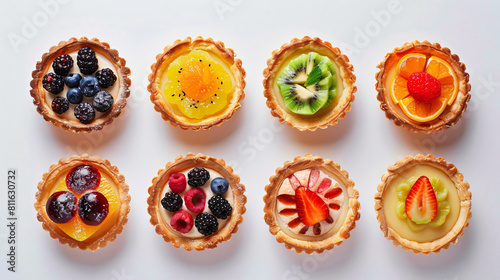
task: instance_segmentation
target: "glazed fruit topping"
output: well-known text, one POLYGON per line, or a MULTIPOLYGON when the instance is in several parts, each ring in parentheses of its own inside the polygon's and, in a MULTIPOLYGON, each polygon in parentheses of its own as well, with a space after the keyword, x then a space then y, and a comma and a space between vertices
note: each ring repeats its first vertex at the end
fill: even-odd
POLYGON ((64 79, 65 84, 70 88, 75 88, 79 87, 80 83, 80 81, 82 78, 83 77, 79 74, 77 73, 74 73, 70 74, 66 77, 64 79))
POLYGON ((114 84, 117 79, 116 75, 114 74, 112 70, 108 68, 104 68, 96 72, 95 77, 98 79, 99 85, 102 88, 106 88, 110 87, 114 84))
POLYGON ((86 76, 80 80, 80 84, 79 86, 82 91, 83 95, 87 97, 91 97, 95 95, 100 91, 99 84, 97 78, 96 78, 92 76, 86 76))
POLYGON ((202 186, 210 179, 210 174, 205 168, 201 167, 197 167, 195 168, 194 168, 188 172, 188 184, 193 187, 197 187, 202 186))
POLYGON ((83 47, 78 51, 77 60, 77 64, 80 69, 80 72, 86 75, 90 75, 94 73, 98 68, 98 61, 95 53, 91 48, 87 47, 83 47))
POLYGON ((205 212, 198 215, 197 216, 195 220, 195 226, 200 233, 206 236, 210 235, 218 231, 218 222, 216 217, 206 212, 205 212))
POLYGON ((170 189, 175 193, 183 193, 186 188, 186 178, 184 174, 182 173, 172 173, 169 177, 168 182, 170 189))
POLYGON ((228 188, 229 188, 229 184, 227 180, 221 177, 216 177, 218 178, 214 178, 211 182, 211 188, 212 192, 216 194, 221 195, 227 192, 228 188))
POLYGON ((76 106, 74 110, 74 114, 77 119, 82 123, 85 124, 91 123, 95 118, 95 111, 93 107, 88 103, 84 102, 86 103, 81 103, 76 106))
POLYGON ((109 110, 112 106, 114 101, 113 97, 109 92, 105 91, 99 91, 95 96, 93 100, 92 104, 95 109, 100 112, 105 112, 109 110))
POLYGON ((64 88, 64 83, 63 79, 60 75, 53 73, 47 73, 43 78, 42 82, 43 88, 50 92, 51 93, 55 94, 59 94, 64 88))
POLYGON ((414 98, 419 101, 423 102, 430 103, 437 99, 441 94, 441 85, 439 81, 433 76, 425 72, 417 72, 412 74, 411 74, 407 82, 407 86, 409 94, 414 98))
POLYGON ((191 214, 186 211, 182 210, 180 210, 173 215, 170 222, 171 227, 177 231, 184 234, 189 232, 192 229, 193 225, 193 219, 191 214))
POLYGON ((329 212, 327 204, 314 192, 301 186, 295 190, 295 195, 297 207, 297 210, 300 221, 306 225, 311 226, 326 219, 328 216, 329 212))
POLYGON ((83 101, 83 96, 82 91, 78 88, 71 88, 67 91, 66 96, 67 98, 70 103, 74 104, 78 104, 83 101))
POLYGON ((228 201, 223 197, 219 195, 216 195, 209 199, 208 206, 214 216, 220 219, 225 219, 229 216, 230 216, 232 212, 232 208, 228 201))
POLYGON ((52 194, 48 199, 46 203, 46 211, 48 216, 54 223, 61 224, 69 222, 76 215, 77 207, 77 199, 75 195, 70 192, 66 191, 60 191, 52 194))
POLYGON ((161 203, 163 207, 167 210, 171 212, 175 212, 179 210, 182 207, 183 201, 181 197, 178 193, 170 192, 169 192, 165 194, 164 198, 162 198, 161 203))
POLYGON ((88 190, 95 190, 99 186, 101 179, 101 175, 97 168, 93 166, 89 165, 79 165, 71 170, 67 175, 66 180, 67 188, 76 193, 81 194, 88 190))
POLYGON ((192 212, 195 213, 200 213, 204 211, 206 199, 206 195, 202 189, 198 188, 193 188, 185 193, 184 198, 186 207, 192 212))
POLYGON ((73 60, 71 56, 67 55, 62 55, 54 59, 52 66, 54 70, 55 73, 62 76, 67 76, 73 65, 73 60))
POLYGON ((66 112, 69 108, 69 103, 67 99, 63 97, 57 96, 58 97, 54 98, 51 104, 51 107, 53 111, 57 114, 62 114, 66 112))
POLYGON ((100 224, 104 221, 108 214, 109 210, 109 205, 108 201, 104 195, 100 193, 95 191, 91 191, 81 196, 79 204, 78 211, 80 217, 83 222, 88 225, 95 226, 100 224))
POLYGON ((436 216, 438 207, 438 204, 435 193, 429 180, 427 176, 421 176, 415 183, 411 188, 405 202, 405 209, 407 217, 417 224, 427 224, 433 220, 436 216))

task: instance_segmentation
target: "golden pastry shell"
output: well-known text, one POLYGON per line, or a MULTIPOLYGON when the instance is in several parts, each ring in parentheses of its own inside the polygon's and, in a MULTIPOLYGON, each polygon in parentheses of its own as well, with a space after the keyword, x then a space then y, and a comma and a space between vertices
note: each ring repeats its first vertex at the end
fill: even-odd
POLYGON ((177 40, 171 45, 165 47, 162 53, 156 55, 156 62, 152 64, 151 68, 152 72, 148 77, 149 81, 148 90, 151 94, 150 98, 154 105, 155 110, 160 113, 162 117, 165 121, 169 121, 172 126, 181 128, 185 130, 189 129, 198 130, 203 129, 205 130, 222 125, 223 122, 231 118, 235 111, 241 107, 240 102, 245 98, 244 89, 246 84, 245 79, 246 73, 242 66, 242 61, 236 57, 234 51, 230 48, 225 47, 224 43, 220 41, 215 41, 211 38, 205 39, 201 37, 192 38, 188 37, 182 40, 177 40), (216 55, 229 66, 235 81, 233 93, 225 109, 200 121, 188 118, 181 113, 176 111, 165 98, 161 87, 161 77, 168 67, 177 57, 188 53, 193 49, 198 49, 207 51, 216 55))
MULTIPOLYGON (((77 133, 82 133, 100 130, 105 126, 113 122, 114 118, 118 117, 127 103, 126 99, 130 94, 130 89, 131 81, 129 77, 130 73, 130 69, 126 66, 126 60, 120 57, 118 51, 110 48, 109 44, 105 42, 101 42, 96 38, 88 39, 86 36, 81 38, 71 38, 67 41, 62 41, 57 45, 50 48, 48 52, 43 54, 41 61, 37 61, 36 68, 32 73, 32 80, 30 84, 31 88, 30 93, 33 98, 33 102, 37 109, 37 112, 42 115, 46 121, 65 130, 77 133), (45 102, 45 95, 49 93, 43 88, 42 81, 44 76, 49 70, 54 59, 61 55, 76 51, 83 47, 91 47, 95 52, 104 56, 116 67, 117 71, 116 75, 120 77, 117 81, 121 81, 118 97, 109 111, 100 118, 95 120, 89 124, 84 124, 78 121, 66 119, 53 112, 49 105, 45 102)), ((78 67, 75 60, 73 67, 78 67)))
POLYGON ((129 187, 125 182, 125 177, 119 173, 118 167, 112 165, 108 160, 104 160, 97 156, 91 156, 85 154, 81 156, 72 155, 69 159, 61 158, 58 163, 51 165, 49 171, 44 174, 38 185, 38 190, 36 194, 36 201, 34 205, 37 212, 37 218, 42 224, 43 229, 49 232, 51 237, 58 240, 61 244, 67 244, 72 248, 77 247, 82 250, 88 249, 94 251, 107 245, 107 243, 115 240, 117 235, 121 233, 125 224, 127 223, 130 210, 130 196, 128 192, 129 187), (100 228, 94 235, 83 241, 77 241, 70 237, 65 233, 54 223, 50 219, 47 215, 45 208, 46 202, 52 191, 57 186, 54 186, 55 182, 64 172, 68 171, 77 166, 84 164, 90 164, 105 172, 114 181, 117 191, 117 195, 121 204, 114 214, 117 218, 116 223, 104 232, 100 228))
POLYGON ((406 251, 410 250, 415 254, 424 253, 426 256, 432 252, 437 253, 442 249, 448 249, 450 245, 458 243, 458 237, 463 236, 464 230, 469 224, 468 219, 471 219, 471 194, 469 190, 469 184, 463 180, 464 176, 459 172, 454 164, 448 163, 441 157, 437 158, 431 154, 426 156, 419 154, 414 157, 409 155, 388 168, 388 172, 382 176, 382 181, 377 187, 377 192, 375 195, 375 211, 382 231, 387 239, 393 242, 394 246, 400 246, 406 251), (431 242, 418 242, 409 240, 396 233, 387 223, 383 211, 383 193, 393 178, 397 177, 400 173, 409 168, 421 164, 427 164, 439 169, 449 176, 450 179, 455 183, 460 201, 460 213, 454 227, 443 237, 431 242))
POLYGON ((375 75, 377 82, 375 86, 378 92, 377 97, 381 104, 380 107, 385 113, 386 117, 394 122, 397 126, 401 126, 405 129, 417 133, 422 132, 426 134, 433 132, 437 132, 450 127, 456 124, 466 110, 467 104, 471 97, 469 93, 471 86, 469 83, 469 74, 465 72, 466 68, 465 64, 461 62, 458 55, 451 53, 450 49, 441 46, 440 44, 436 43, 414 41, 402 45, 386 55, 381 63, 376 67, 381 70, 375 75), (452 68, 455 72, 459 81, 459 89, 455 100, 452 105, 449 105, 441 115, 436 119, 430 122, 420 123, 412 120, 399 110, 393 108, 399 105, 394 104, 390 96, 389 89, 385 87, 385 82, 387 78, 386 73, 391 67, 395 67, 400 58, 404 55, 411 52, 423 53, 437 56, 449 63, 452 68))
POLYGON ((339 245, 346 239, 350 237, 350 231, 356 227, 356 221, 360 219, 360 203, 358 200, 359 195, 358 191, 354 189, 354 181, 351 180, 347 171, 341 169, 340 165, 328 159, 324 159, 318 156, 307 155, 303 157, 298 156, 292 161, 285 162, 283 167, 276 168, 276 174, 270 177, 270 183, 265 188, 266 193, 263 199, 265 204, 264 211, 265 215, 264 218, 269 227, 271 234, 276 235, 277 242, 284 244, 287 249, 293 249, 297 253, 304 252, 308 254, 317 253, 321 253, 325 250, 329 250, 339 245), (276 198, 283 181, 294 172, 315 167, 321 167, 336 175, 343 183, 346 186, 349 208, 342 211, 348 210, 344 223, 336 233, 327 237, 323 240, 309 241, 296 239, 286 234, 280 227, 276 217, 276 198))
POLYGON ((225 164, 224 160, 200 154, 189 153, 185 156, 178 156, 174 162, 167 163, 164 169, 159 169, 157 177, 153 178, 152 185, 148 190, 149 196, 147 200, 148 206, 148 212, 151 217, 150 222, 155 228, 156 233, 163 236, 164 241, 172 243, 174 247, 178 248, 182 246, 185 250, 190 251, 193 249, 200 251, 217 247, 219 243, 230 240, 232 235, 238 231, 238 225, 243 222, 243 215, 246 211, 245 206, 247 199, 244 194, 245 190, 245 186, 240 183, 240 177, 233 173, 232 167, 225 164), (177 172, 181 172, 193 167, 203 167, 217 171, 228 181, 234 196, 233 211, 226 224, 212 235, 199 238, 188 238, 177 232, 162 220, 161 213, 162 205, 161 207, 162 191, 167 185, 170 174, 177 172))
POLYGON ((313 131, 319 128, 323 129, 337 124, 339 119, 344 118, 351 109, 351 103, 355 98, 354 94, 357 90, 355 84, 356 78, 353 72, 353 67, 349 62, 348 57, 342 53, 338 48, 334 47, 328 41, 323 41, 319 38, 311 38, 306 36, 301 39, 295 38, 290 42, 282 45, 280 49, 272 51, 272 57, 267 60, 267 67, 263 72, 264 78, 263 82, 264 88, 264 95, 267 99, 266 104, 271 110, 272 116, 278 117, 280 122, 296 128, 301 131, 308 130, 313 131), (281 106, 277 99, 282 97, 280 92, 275 92, 273 82, 274 78, 280 74, 276 72, 280 69, 283 62, 298 50, 306 48, 315 48, 321 50, 322 55, 326 55, 339 67, 340 73, 336 73, 342 77, 344 89, 342 93, 337 93, 340 97, 337 105, 331 104, 326 108, 321 109, 320 111, 327 109, 332 110, 327 114, 319 119, 316 115, 306 117, 296 114, 281 106), (301 118, 307 118, 307 124, 298 123, 301 118))

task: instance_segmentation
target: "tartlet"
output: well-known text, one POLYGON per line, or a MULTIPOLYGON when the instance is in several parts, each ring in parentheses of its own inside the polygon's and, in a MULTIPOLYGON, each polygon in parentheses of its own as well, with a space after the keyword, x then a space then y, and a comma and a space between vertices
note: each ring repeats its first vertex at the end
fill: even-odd
POLYGON ((357 89, 355 85, 356 78, 353 72, 353 68, 346 55, 342 54, 340 50, 329 43, 318 38, 311 38, 307 36, 301 39, 295 38, 289 43, 284 44, 281 48, 273 51, 272 56, 267 62, 267 68, 263 70, 264 80, 264 95, 267 99, 266 103, 274 117, 278 117, 280 122, 296 128, 301 131, 308 130, 314 131, 318 128, 324 129, 337 124, 338 120, 344 118, 351 108, 351 103, 355 99, 354 94, 357 89), (298 67, 289 66, 306 55, 311 56, 313 53, 318 59, 311 65, 312 57, 309 62, 310 67, 304 63, 298 67), (321 80, 314 80, 310 75, 315 66, 321 67, 325 63, 329 63, 327 71, 321 68, 321 80), (300 100, 287 106, 289 100, 293 100, 297 96, 302 96, 300 100), (318 104, 309 106, 315 108, 311 111, 305 104, 312 104, 316 100, 320 100, 318 104), (326 81, 330 73, 333 78, 330 88, 325 84, 331 84, 326 81), (313 86, 324 88, 317 90, 309 87, 313 86), (307 78, 312 78, 308 81, 313 84, 308 84, 307 78), (325 102, 324 94, 328 95, 325 102), (295 78, 301 76, 300 80, 295 78))
POLYGON ((162 53, 156 55, 156 62, 151 65, 152 72, 149 76, 150 83, 148 87, 155 110, 161 113, 163 119, 170 122, 172 126, 178 126, 183 129, 208 129, 214 126, 220 126, 223 121, 227 120, 241 107, 240 102, 244 99, 245 77, 246 73, 242 66, 241 60, 237 58, 233 50, 226 47, 222 41, 215 41, 211 38, 205 39, 201 37, 192 38, 188 37, 182 40, 177 40, 171 45, 165 47, 162 53))
POLYGON ((394 245, 400 246, 406 251, 410 250, 415 254, 423 253, 424 254, 437 253, 442 249, 448 249, 451 244, 456 244, 459 237, 464 234, 464 230, 469 224, 468 220, 471 216, 471 194, 469 190, 469 184, 463 180, 463 176, 454 165, 432 155, 425 156, 420 154, 413 157, 409 155, 388 168, 388 173, 382 176, 382 182, 378 185, 375 197, 375 208, 381 229, 387 239, 392 241, 394 245), (415 205, 421 207, 416 209, 415 205))
POLYGON ((124 176, 120 174, 118 168, 111 165, 108 160, 104 160, 97 156, 90 156, 85 154, 81 156, 73 156, 68 159, 60 159, 58 163, 52 165, 39 182, 34 206, 37 212, 37 219, 41 222, 44 229, 49 232, 51 237, 58 240, 61 244, 67 244, 73 248, 77 247, 83 250, 89 249, 93 251, 106 246, 108 242, 115 240, 117 235, 122 232, 124 226, 128 220, 130 197, 128 193, 129 187, 125 182, 124 176), (74 199, 75 203, 71 203, 71 208, 62 200, 65 196, 57 196, 61 193, 74 199), (72 217, 67 213, 72 209, 72 217), (104 200, 95 200, 97 196, 103 199, 104 200), (51 204, 55 199, 58 203, 51 204), (99 205, 91 203, 101 202, 99 205))
POLYGON ((276 174, 270 177, 270 184, 265 187, 266 194, 263 199, 265 203, 265 221, 269 226, 269 230, 276 238, 279 243, 283 243, 287 249, 294 249, 297 253, 304 252, 310 255, 314 252, 319 253, 339 245, 346 239, 350 237, 350 231, 356 227, 355 223, 360 217, 360 207, 358 191, 354 189, 354 183, 349 177, 347 171, 341 169, 340 165, 328 159, 323 159, 318 156, 307 155, 303 157, 297 157, 292 161, 285 162, 284 166, 276 169, 276 174))
POLYGON ((32 73, 31 90, 30 92, 37 110, 47 122, 66 130, 78 133, 99 130, 112 122, 126 105, 126 99, 130 94, 129 88, 131 84, 130 76, 130 69, 126 65, 125 59, 121 58, 117 50, 111 49, 108 43, 102 42, 95 38, 90 39, 84 37, 80 38, 71 38, 67 41, 61 41, 58 45, 51 47, 47 53, 43 54, 41 61, 37 62, 36 68, 32 73), (93 102, 98 92, 90 92, 85 96, 80 95, 74 103, 68 102, 67 95, 68 90, 75 88, 80 89, 79 83, 80 79, 70 88, 64 80, 65 76, 76 73, 84 77, 94 77, 100 71, 108 67, 113 73, 108 76, 114 76, 114 80, 92 88, 105 91, 113 98, 104 107, 95 107, 93 102), (85 68, 85 72, 80 66, 79 50, 86 47, 95 52, 93 57, 88 53, 88 57, 97 59, 97 68, 85 68), (58 68, 56 72, 53 65, 56 59, 66 55, 72 56, 68 69, 58 68), (89 104, 82 111, 88 110, 90 116, 93 112, 94 118, 88 117, 82 120, 74 114, 75 108, 84 103, 89 104), (44 86, 45 76, 60 71, 65 72, 55 79, 53 74, 50 78, 50 82, 55 80, 59 83, 54 85, 50 93, 44 86), (58 111, 53 109, 53 103, 56 98, 64 101, 62 107, 66 106, 67 110, 58 111))
POLYGON ((426 133, 437 132, 455 125, 465 111, 471 96, 469 92, 471 88, 469 81, 469 74, 465 72, 465 66, 456 54, 452 54, 450 50, 436 43, 413 41, 415 42, 406 43, 387 54, 381 63, 377 66, 380 70, 376 75, 376 81, 377 98, 381 103, 380 107, 385 113, 387 118, 391 120, 397 125, 416 133, 421 132, 426 133), (435 83, 435 90, 423 88, 425 83, 430 84, 435 83))
POLYGON ((194 249, 199 251, 214 248, 221 242, 230 240, 233 233, 238 232, 238 226, 243 220, 242 216, 246 211, 245 204, 247 200, 244 185, 240 183, 240 177, 234 173, 231 167, 225 164, 223 160, 200 154, 189 153, 185 156, 178 156, 174 162, 167 163, 164 169, 158 170, 158 176, 152 180, 152 185, 149 189, 148 206, 148 212, 151 217, 150 222, 155 228, 156 233, 163 236, 164 240, 177 248, 182 247, 188 251, 194 249))

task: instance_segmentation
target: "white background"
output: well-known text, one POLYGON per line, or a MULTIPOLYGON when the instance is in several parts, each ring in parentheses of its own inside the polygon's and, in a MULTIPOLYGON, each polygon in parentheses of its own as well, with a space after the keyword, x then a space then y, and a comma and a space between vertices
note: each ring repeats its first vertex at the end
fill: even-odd
POLYGON ((24 1, 2 1, 0 20, 1 124, 0 253, 5 260, 7 252, 6 204, 7 168, 18 168, 18 264, 16 273, 9 272, 4 261, 0 267, 1 279, 279 279, 498 279, 499 223, 499 184, 493 180, 498 176, 499 159, 500 75, 499 2, 475 1, 396 1, 395 8, 389 11, 390 1, 253 1, 245 0, 104 2, 63 0, 24 1), (471 185, 473 216, 464 236, 448 250, 427 256, 412 254, 394 246, 384 238, 375 215, 373 197, 381 177, 389 166, 404 156, 430 152, 455 164, 471 185), (177 156, 189 152, 200 152, 224 159, 236 169, 247 189, 247 211, 239 232, 216 249, 200 252, 177 249, 156 234, 146 211, 147 189, 158 170, 177 156), (53 45, 73 37, 96 37, 117 49, 132 71, 132 93, 125 111, 112 125, 97 133, 76 136, 44 121, 36 111, 29 94, 31 73, 42 54, 53 45), (264 188, 275 169, 286 161, 308 153, 332 159, 348 171, 360 194, 361 218, 351 235, 341 246, 321 255, 296 254, 275 241, 263 219, 263 202, 264 188), (240 110, 221 127, 199 132, 187 131, 172 127, 155 112, 146 89, 149 68, 163 48, 177 39, 200 35, 223 41, 242 59, 247 75, 246 97, 240 110), (129 221, 116 241, 95 252, 72 249, 53 240, 36 219, 34 207, 36 187, 43 173, 60 158, 83 153, 97 155, 110 160, 125 175, 132 198, 129 221), (376 66, 393 48, 414 40, 428 40, 449 47, 466 64, 470 79, 472 99, 464 116, 454 128, 432 135, 416 135, 394 125, 379 108, 374 86, 376 66), (358 90, 350 113, 336 126, 316 132, 302 132, 278 123, 270 114, 263 95, 262 72, 272 51, 293 38, 306 35, 319 37, 332 43, 348 55, 354 67, 358 90))

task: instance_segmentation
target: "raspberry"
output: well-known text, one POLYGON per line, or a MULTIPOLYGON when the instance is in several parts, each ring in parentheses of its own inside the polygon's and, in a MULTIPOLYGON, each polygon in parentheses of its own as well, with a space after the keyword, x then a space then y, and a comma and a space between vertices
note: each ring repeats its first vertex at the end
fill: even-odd
POLYGON ((200 233, 206 236, 210 235, 218 231, 218 222, 216 217, 208 213, 205 212, 200 214, 196 217, 195 224, 196 227, 200 233))
POLYGON ((214 216, 220 219, 225 219, 229 216, 230 216, 232 212, 232 208, 228 201, 223 197, 219 195, 216 195, 209 199, 208 206, 214 216))
POLYGON ((169 176, 168 183, 171 190, 175 193, 182 193, 186 188, 186 179, 184 174, 182 173, 174 173, 169 176))
POLYGON ((414 72, 409 78, 407 82, 407 87, 409 92, 412 97, 419 101, 429 103, 434 101, 440 96, 441 92, 441 87, 440 83, 436 78, 429 74, 425 72, 414 72))
POLYGON ((52 110, 56 113, 58 114, 62 114, 68 110, 69 108, 69 103, 67 99, 63 97, 58 96, 52 101, 51 106, 52 110))
POLYGON ((54 70, 55 73, 62 76, 67 76, 73 65, 73 60, 71 56, 67 55, 61 55, 54 59, 52 66, 54 70))
POLYGON ((95 117, 95 111, 93 107, 88 103, 84 102, 77 105, 74 110, 74 114, 77 119, 83 124, 87 124, 93 121, 95 117))
POLYGON ((59 94, 64 88, 64 82, 63 78, 59 75, 54 73, 47 73, 43 78, 42 82, 43 88, 50 92, 54 94, 59 94))
POLYGON ((98 68, 98 61, 96 57, 96 55, 94 51, 88 47, 83 47, 78 51, 77 60, 77 64, 82 74, 89 75, 93 74, 98 68))
POLYGON ((100 112, 105 112, 109 110, 112 107, 114 100, 112 95, 106 91, 99 91, 95 96, 93 100, 92 104, 95 109, 100 112))
POLYGON ((197 187, 202 186, 210 179, 210 174, 206 169, 201 167, 196 167, 198 168, 194 168, 188 172, 188 184, 193 187, 197 187))
POLYGON ((187 233, 192 229, 193 225, 193 219, 191 214, 183 210, 180 210, 173 215, 170 222, 171 227, 181 233, 187 233))
POLYGON ((199 213, 203 212, 204 208, 205 208, 206 196, 203 190, 198 188, 193 188, 185 193, 184 198, 186 207, 192 212, 195 213, 199 213))
POLYGON ((114 84, 117 79, 116 75, 114 74, 112 70, 108 68, 104 68, 104 69, 97 71, 95 75, 99 82, 99 86, 102 88, 106 88, 110 87, 114 84))
POLYGON ((170 192, 169 192, 165 194, 164 198, 162 198, 161 203, 163 207, 167 210, 171 212, 175 212, 179 210, 182 207, 183 201, 180 195, 176 193, 170 192))

